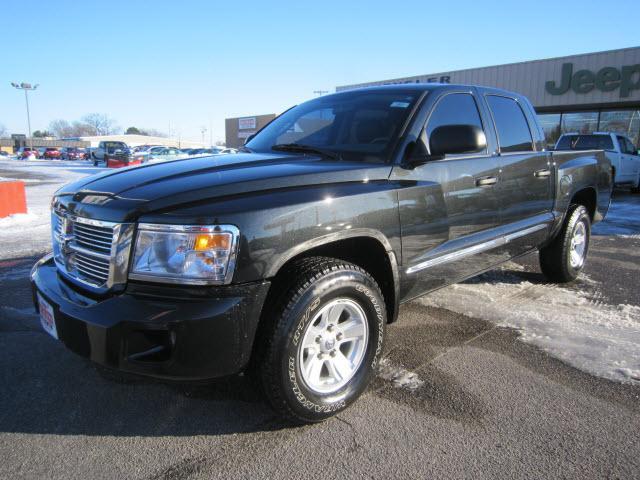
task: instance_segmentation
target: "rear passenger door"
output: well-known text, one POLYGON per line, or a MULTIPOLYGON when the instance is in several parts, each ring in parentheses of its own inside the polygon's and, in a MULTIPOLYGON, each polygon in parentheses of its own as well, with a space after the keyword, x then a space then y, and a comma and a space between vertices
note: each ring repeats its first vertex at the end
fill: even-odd
POLYGON ((547 238, 547 232, 553 218, 552 214, 553 202, 551 155, 542 149, 542 144, 534 141, 539 135, 533 114, 528 105, 513 97, 497 94, 486 94, 485 98, 492 118, 497 136, 499 171, 498 194, 500 198, 500 219, 506 239, 506 256, 511 257, 536 247, 547 238))

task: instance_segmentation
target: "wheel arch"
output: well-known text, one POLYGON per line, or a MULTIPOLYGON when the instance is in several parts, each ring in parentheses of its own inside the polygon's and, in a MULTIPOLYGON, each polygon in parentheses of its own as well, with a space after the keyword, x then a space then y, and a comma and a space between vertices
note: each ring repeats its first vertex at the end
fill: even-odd
POLYGON ((323 236, 292 248, 279 258, 268 270, 268 277, 273 279, 267 299, 278 292, 286 280, 282 278, 281 273, 291 264, 305 257, 320 256, 334 258, 352 263, 364 269, 376 280, 384 296, 388 323, 392 323, 397 319, 398 311, 399 287, 399 271, 396 256, 388 240, 381 232, 368 229, 355 229, 346 233, 323 236))
POLYGON ((597 193, 595 187, 586 187, 576 191, 572 196, 569 205, 579 204, 585 207, 589 213, 590 219, 593 223, 597 207, 597 193))

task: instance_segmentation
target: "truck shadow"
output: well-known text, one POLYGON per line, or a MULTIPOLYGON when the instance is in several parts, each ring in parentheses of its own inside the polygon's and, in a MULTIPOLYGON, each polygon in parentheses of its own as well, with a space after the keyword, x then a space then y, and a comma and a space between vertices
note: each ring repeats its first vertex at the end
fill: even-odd
POLYGON ((278 430, 291 425, 279 420, 245 378, 239 377, 224 379, 205 385, 172 385, 143 380, 119 383, 106 379, 88 362, 67 351, 59 344, 45 334, 35 331, 24 332, 1 332, 0 377, 3 387, 0 402, 0 432, 69 435, 108 436, 174 436, 217 435, 278 430))

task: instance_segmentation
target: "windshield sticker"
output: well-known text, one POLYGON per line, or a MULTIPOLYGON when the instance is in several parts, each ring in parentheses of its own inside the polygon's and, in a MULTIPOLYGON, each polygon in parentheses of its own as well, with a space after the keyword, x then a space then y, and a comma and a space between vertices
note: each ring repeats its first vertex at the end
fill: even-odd
POLYGON ((410 102, 396 101, 395 101, 391 103, 390 107, 393 108, 407 108, 410 104, 410 102))

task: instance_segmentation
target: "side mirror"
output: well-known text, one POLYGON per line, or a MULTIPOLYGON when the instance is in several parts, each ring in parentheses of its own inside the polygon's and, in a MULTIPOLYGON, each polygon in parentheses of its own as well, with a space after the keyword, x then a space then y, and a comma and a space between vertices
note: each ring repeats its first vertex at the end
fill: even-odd
POLYGON ((486 149, 487 145, 486 137, 482 129, 476 126, 470 125, 445 125, 434 129, 430 136, 429 143, 430 155, 433 157, 442 157, 447 154, 475 153, 486 149))

